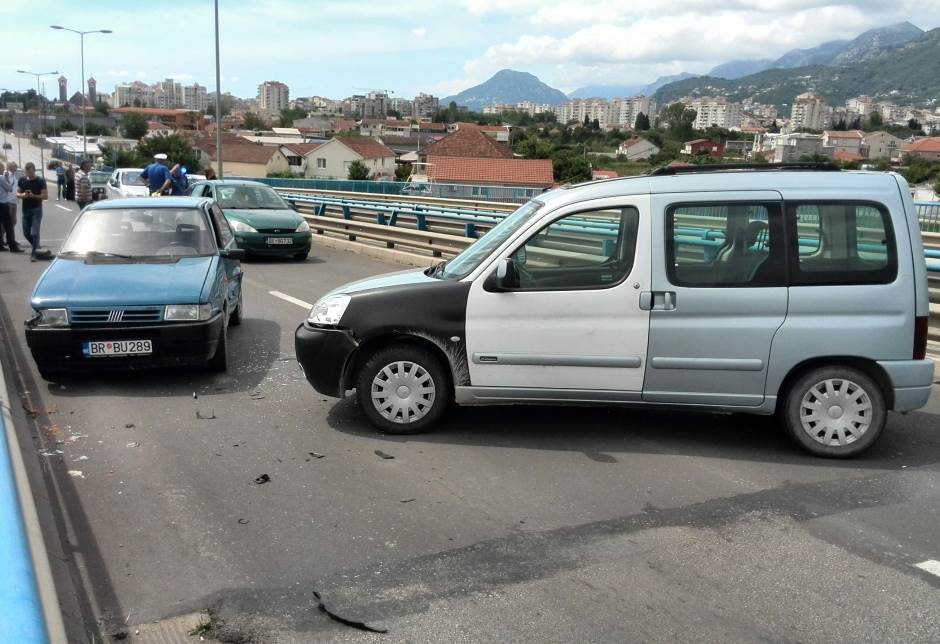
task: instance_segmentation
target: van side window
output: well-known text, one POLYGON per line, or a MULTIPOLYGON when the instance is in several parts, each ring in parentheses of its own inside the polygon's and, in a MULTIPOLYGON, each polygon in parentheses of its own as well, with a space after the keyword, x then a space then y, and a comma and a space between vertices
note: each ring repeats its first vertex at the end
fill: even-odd
POLYGON ((631 272, 634 262, 639 224, 639 212, 634 206, 574 213, 561 218, 544 227, 527 240, 512 256, 519 272, 519 290, 562 290, 607 288, 618 284, 631 272))
POLYGON ((791 285, 828 284, 868 284, 889 283, 895 279, 897 272, 896 249, 888 211, 881 205, 858 202, 815 202, 811 203, 787 203, 787 221, 790 233, 791 285))
POLYGON ((775 203, 706 203, 671 206, 667 211, 666 249, 668 277, 673 285, 690 287, 764 287, 785 285, 785 254, 783 244, 783 227, 780 204, 775 203))

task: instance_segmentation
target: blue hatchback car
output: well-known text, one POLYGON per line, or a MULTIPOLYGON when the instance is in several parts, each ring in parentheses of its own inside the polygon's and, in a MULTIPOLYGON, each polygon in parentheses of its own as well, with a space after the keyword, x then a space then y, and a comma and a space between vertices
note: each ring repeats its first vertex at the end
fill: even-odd
POLYGON ((110 368, 130 369, 154 366, 205 365, 222 372, 227 366, 227 326, 241 323, 243 307, 241 263, 245 251, 236 248, 234 235, 218 206, 210 199, 183 197, 157 197, 100 201, 88 206, 76 220, 55 260, 39 279, 30 298, 34 314, 26 323, 27 341, 41 376, 49 380, 65 371, 110 368))

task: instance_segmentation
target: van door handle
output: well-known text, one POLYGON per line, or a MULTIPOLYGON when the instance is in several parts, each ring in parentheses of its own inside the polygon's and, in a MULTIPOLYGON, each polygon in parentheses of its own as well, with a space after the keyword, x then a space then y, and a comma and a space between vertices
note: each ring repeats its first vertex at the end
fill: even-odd
POLYGON ((640 293, 639 309, 644 310, 664 311, 676 309, 676 293, 668 291, 657 291, 647 292, 645 291, 640 293))

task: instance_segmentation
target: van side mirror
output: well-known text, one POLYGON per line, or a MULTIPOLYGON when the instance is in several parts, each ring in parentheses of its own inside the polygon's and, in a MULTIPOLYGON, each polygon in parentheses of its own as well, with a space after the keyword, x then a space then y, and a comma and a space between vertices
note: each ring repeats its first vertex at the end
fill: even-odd
POLYGON ((484 290, 491 292, 503 292, 519 288, 519 275, 513 258, 503 258, 499 262, 496 268, 487 278, 484 282, 484 290))

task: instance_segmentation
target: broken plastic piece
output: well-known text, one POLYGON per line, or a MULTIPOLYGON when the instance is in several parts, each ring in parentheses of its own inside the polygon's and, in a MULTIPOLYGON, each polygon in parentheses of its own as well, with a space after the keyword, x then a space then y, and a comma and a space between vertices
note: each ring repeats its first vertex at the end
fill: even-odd
POLYGON ((314 452, 309 452, 309 455, 314 458, 320 459, 325 457, 327 455, 314 452))
POLYGON ((386 453, 381 450, 375 450, 376 451, 374 453, 378 456, 383 459, 390 460, 395 458, 394 456, 386 453))
POLYGON ((318 602, 318 608, 332 619, 344 625, 366 631, 378 633, 388 633, 387 629, 376 626, 372 626, 365 622, 343 617, 334 612, 325 602, 321 596, 316 590, 312 592, 318 602))
POLYGON ((260 485, 268 483, 271 480, 269 475, 265 473, 254 479, 254 483, 260 485))

